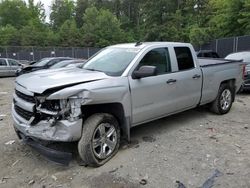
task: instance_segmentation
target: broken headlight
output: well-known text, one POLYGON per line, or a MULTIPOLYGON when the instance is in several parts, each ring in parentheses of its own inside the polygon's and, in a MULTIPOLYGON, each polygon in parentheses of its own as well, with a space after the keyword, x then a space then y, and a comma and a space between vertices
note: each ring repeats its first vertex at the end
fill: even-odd
POLYGON ((52 100, 46 100, 43 98, 38 98, 39 103, 36 109, 37 109, 38 112, 52 116, 57 118, 55 119, 66 119, 70 121, 78 120, 81 115, 81 105, 82 105, 84 101, 82 98, 78 98, 78 96, 73 96, 68 99, 52 100))
POLYGON ((78 96, 74 96, 67 99, 60 100, 60 107, 65 115, 66 112, 68 114, 67 119, 70 120, 74 121, 74 120, 79 118, 81 114, 81 105, 83 104, 84 100, 81 98, 76 97, 78 96))

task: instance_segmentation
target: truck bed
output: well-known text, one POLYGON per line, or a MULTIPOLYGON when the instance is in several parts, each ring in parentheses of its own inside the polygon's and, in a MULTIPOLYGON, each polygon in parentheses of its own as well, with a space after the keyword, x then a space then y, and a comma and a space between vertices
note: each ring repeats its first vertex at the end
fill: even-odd
POLYGON ((240 63, 243 61, 233 60, 219 59, 203 58, 198 58, 198 60, 201 68, 202 67, 207 67, 220 65, 232 63, 240 63))

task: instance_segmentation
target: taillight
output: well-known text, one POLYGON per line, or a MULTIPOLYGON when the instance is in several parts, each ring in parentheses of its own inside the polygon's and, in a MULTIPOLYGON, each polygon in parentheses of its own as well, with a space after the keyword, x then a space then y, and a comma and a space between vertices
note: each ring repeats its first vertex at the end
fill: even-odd
POLYGON ((247 74, 246 73, 246 65, 243 65, 243 71, 242 78, 244 79, 247 74))

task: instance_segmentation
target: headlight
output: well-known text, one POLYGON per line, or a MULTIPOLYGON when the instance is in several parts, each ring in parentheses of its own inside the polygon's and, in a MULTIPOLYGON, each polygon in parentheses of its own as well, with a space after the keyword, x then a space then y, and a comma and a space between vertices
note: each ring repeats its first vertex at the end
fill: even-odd
POLYGON ((76 118, 80 116, 81 114, 81 104, 83 103, 83 99, 75 98, 71 98, 69 99, 70 109, 70 114, 71 118, 76 118))
POLYGON ((80 118, 81 114, 81 107, 84 102, 84 99, 83 99, 78 96, 73 96, 67 99, 53 100, 46 100, 46 98, 44 97, 37 97, 38 102, 39 104, 36 109, 37 109, 38 112, 52 116, 57 118, 64 119, 68 119, 69 121, 73 121, 80 118))
POLYGON ((68 99, 64 99, 60 100, 60 108, 62 113, 65 114, 67 113, 68 115, 67 119, 74 121, 73 120, 80 117, 81 113, 81 107, 84 102, 84 99, 80 98, 77 97, 79 96, 73 96, 68 99))

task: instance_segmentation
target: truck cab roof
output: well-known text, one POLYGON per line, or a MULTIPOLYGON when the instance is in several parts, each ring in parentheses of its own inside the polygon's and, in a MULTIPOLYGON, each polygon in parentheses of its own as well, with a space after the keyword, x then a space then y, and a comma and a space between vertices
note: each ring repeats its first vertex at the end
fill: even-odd
POLYGON ((133 48, 142 49, 147 47, 158 46, 158 45, 161 46, 163 45, 168 46, 190 46, 190 44, 188 43, 171 42, 170 42, 140 42, 136 43, 131 43, 119 44, 111 46, 111 47, 126 48, 133 48))

